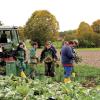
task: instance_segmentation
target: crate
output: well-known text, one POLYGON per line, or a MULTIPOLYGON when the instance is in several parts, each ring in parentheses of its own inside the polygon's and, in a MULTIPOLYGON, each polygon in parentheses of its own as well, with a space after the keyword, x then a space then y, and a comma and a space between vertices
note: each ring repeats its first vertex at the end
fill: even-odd
POLYGON ((15 61, 13 62, 6 62, 6 75, 10 76, 12 74, 16 76, 17 76, 17 72, 16 63, 15 61))

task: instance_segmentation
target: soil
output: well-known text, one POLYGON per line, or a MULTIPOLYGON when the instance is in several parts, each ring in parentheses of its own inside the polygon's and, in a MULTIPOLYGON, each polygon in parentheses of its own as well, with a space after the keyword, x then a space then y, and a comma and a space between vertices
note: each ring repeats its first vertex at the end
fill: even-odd
MULTIPOLYGON (((80 63, 84 64, 87 64, 92 66, 99 67, 100 69, 100 51, 94 51, 82 50, 83 51, 78 51, 78 55, 82 57, 82 62, 80 63)), ((37 50, 37 56, 40 56, 41 52, 41 48, 40 50, 37 50)), ((59 49, 57 54, 60 59, 60 51, 59 49)))
POLYGON ((100 51, 79 51, 78 53, 82 58, 83 59, 82 63, 85 64, 92 65, 90 66, 100 67, 100 51))

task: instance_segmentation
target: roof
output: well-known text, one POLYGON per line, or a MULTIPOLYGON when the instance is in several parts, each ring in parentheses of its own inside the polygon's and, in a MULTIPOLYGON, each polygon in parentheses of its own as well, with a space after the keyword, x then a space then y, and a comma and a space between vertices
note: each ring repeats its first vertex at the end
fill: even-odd
POLYGON ((17 30, 19 28, 15 26, 0 26, 0 30, 13 30, 11 29, 17 30))

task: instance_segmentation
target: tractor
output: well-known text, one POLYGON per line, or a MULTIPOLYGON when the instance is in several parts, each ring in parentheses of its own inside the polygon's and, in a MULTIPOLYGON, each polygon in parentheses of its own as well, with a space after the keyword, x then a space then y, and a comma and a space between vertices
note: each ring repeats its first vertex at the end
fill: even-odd
POLYGON ((16 75, 15 60, 14 55, 15 57, 15 52, 14 52, 19 42, 18 32, 18 28, 14 26, 13 27, 5 26, 0 26, 0 74, 7 75, 11 74, 10 70, 11 71, 14 72, 15 76, 16 75))
MULTIPOLYGON (((13 26, 14 27, 4 26, 0 26, 0 75, 5 75, 9 76, 13 74, 13 75, 18 76, 20 76, 20 65, 19 67, 18 62, 16 58, 16 49, 19 43, 18 28, 13 26)), ((25 74, 28 76, 30 76, 31 71, 32 73, 32 68, 29 66, 31 65, 26 63, 25 66, 26 64, 25 74)))

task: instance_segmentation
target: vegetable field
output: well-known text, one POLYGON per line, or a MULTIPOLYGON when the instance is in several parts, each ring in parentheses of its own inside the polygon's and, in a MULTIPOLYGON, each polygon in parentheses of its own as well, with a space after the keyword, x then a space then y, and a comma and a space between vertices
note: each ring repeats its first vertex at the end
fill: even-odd
POLYGON ((74 79, 72 76, 72 82, 68 84, 64 84, 63 81, 63 69, 61 66, 57 68, 56 69, 56 76, 55 78, 45 77, 44 74, 44 69, 43 65, 40 64, 40 65, 36 67, 36 74, 37 74, 34 80, 28 78, 24 79, 19 77, 16 77, 12 75, 10 77, 6 76, 0 76, 0 100, 99 100, 100 96, 100 69, 94 68, 94 67, 92 68, 86 65, 77 65, 75 68, 76 76, 74 79))
POLYGON ((12 77, 0 77, 0 99, 3 100, 99 100, 100 96, 100 85, 99 85, 95 87, 88 88, 81 86, 83 85, 77 82, 73 82, 69 84, 65 84, 61 82, 58 83, 54 81, 50 78, 45 78, 44 76, 44 79, 40 81, 39 79, 32 80, 30 79, 22 79, 18 77, 10 76, 12 77))

